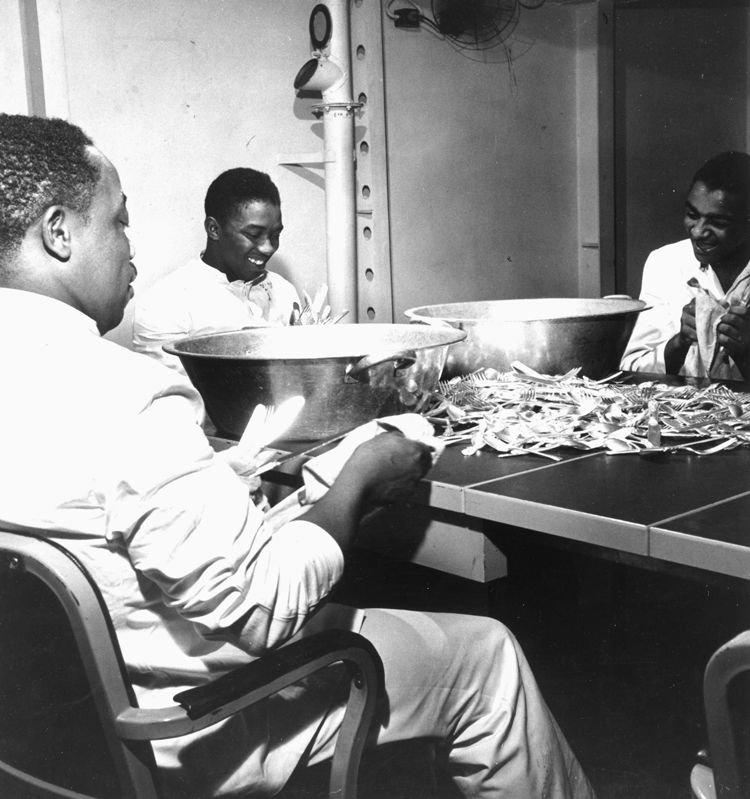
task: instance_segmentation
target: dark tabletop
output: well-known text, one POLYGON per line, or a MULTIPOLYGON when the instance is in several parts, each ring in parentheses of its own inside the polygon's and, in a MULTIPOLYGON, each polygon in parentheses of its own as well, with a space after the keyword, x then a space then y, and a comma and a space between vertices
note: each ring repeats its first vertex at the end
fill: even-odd
MULTIPOLYGON (((743 447, 706 456, 683 452, 645 457, 639 454, 615 455, 601 451, 555 450, 559 462, 535 455, 500 457, 486 450, 471 456, 463 456, 460 445, 448 446, 417 492, 416 501, 441 510, 593 544, 622 552, 691 566, 750 580, 750 448, 743 447)), ((265 477, 289 485, 298 479, 304 457, 296 457, 265 477)), ((625 382, 651 380, 678 385, 688 383, 703 386, 708 382, 660 375, 624 375, 625 382)), ((728 383, 737 392, 750 392, 750 383, 728 383)), ((312 445, 307 443, 278 448, 297 452, 312 445)))

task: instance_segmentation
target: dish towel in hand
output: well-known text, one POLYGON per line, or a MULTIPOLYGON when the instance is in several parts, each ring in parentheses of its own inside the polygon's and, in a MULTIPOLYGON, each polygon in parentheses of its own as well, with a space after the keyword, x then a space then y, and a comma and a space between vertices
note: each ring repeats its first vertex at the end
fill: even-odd
POLYGON ((693 348, 691 363, 686 359, 686 370, 690 375, 718 380, 733 379, 734 374, 728 358, 717 343, 717 326, 721 318, 731 305, 746 305, 750 299, 750 270, 746 267, 723 298, 719 298, 704 284, 693 287, 696 299, 695 310, 696 330, 698 339, 697 346, 693 348))

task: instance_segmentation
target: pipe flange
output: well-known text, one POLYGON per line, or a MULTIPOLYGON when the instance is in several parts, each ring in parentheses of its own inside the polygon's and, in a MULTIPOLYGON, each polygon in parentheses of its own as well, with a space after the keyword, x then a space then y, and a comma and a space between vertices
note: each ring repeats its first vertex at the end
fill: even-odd
POLYGON ((350 114, 362 107, 363 107, 364 103, 352 101, 339 101, 325 102, 312 106, 313 113, 317 115, 344 110, 346 114, 350 114))

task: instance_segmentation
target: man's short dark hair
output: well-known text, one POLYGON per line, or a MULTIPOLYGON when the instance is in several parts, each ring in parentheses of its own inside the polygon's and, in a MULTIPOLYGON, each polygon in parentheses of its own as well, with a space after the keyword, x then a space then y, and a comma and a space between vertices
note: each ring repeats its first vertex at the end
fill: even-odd
POLYGON ((84 214, 88 211, 100 176, 99 169, 85 149, 92 144, 91 139, 78 127, 61 119, 18 115, 0 114, 0 264, 18 248, 28 227, 41 216, 46 208, 58 204, 84 214))
POLYGON ((692 180, 691 187, 697 182, 703 183, 709 191, 722 190, 738 197, 744 201, 745 209, 750 211, 750 155, 740 151, 728 151, 719 154, 710 159, 699 168, 692 180))
POLYGON ((281 203, 278 189, 271 179, 268 174, 250 168, 238 167, 223 172, 210 184, 205 197, 204 208, 206 216, 211 216, 223 225, 233 216, 239 207, 248 202, 255 201, 264 201, 280 207, 281 203))

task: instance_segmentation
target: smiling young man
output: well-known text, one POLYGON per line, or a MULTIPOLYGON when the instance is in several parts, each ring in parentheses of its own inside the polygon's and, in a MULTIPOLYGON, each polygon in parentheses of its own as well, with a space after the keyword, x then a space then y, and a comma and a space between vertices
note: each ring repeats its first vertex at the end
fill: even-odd
POLYGON ((622 369, 725 379, 750 379, 750 191, 750 154, 730 150, 706 162, 694 175, 685 201, 684 224, 688 238, 652 251, 644 266, 641 297, 652 308, 640 315, 621 363, 622 369))
POLYGON ((250 325, 287 325, 299 297, 291 283, 279 275, 268 271, 268 262, 278 248, 283 227, 279 191, 268 175, 253 169, 240 167, 223 172, 209 186, 204 202, 206 241, 205 250, 182 267, 162 278, 136 299, 133 338, 134 349, 149 355, 184 374, 179 359, 162 351, 163 344, 181 337, 237 329, 250 325))

